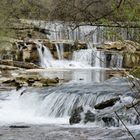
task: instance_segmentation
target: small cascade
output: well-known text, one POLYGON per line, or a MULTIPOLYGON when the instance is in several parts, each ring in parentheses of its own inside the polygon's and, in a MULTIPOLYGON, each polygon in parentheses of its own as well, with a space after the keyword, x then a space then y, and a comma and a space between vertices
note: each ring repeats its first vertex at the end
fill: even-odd
POLYGON ((123 56, 120 54, 115 54, 114 59, 115 57, 116 62, 114 63, 116 63, 115 67, 120 68, 122 68, 123 60, 123 56))
POLYGON ((57 52, 58 59, 61 60, 61 55, 60 51, 59 46, 58 44, 55 44, 57 52))
MULTIPOLYGON (((130 94, 129 87, 129 83, 127 83, 127 79, 119 79, 115 78, 109 80, 102 83, 95 83, 85 84, 71 83, 63 85, 56 87, 40 89, 26 89, 26 90, 22 96, 20 95, 22 91, 22 89, 18 91, 12 90, 14 91, 9 91, 3 92, 0 96, 0 121, 6 120, 4 121, 19 122, 29 122, 36 119, 41 118, 46 119, 47 122, 47 118, 54 118, 63 117, 63 118, 67 117, 71 115, 72 110, 80 106, 94 108, 95 105, 104 101, 111 99, 115 97, 121 97, 121 102, 119 102, 112 109, 122 108, 126 102, 132 102, 134 93, 130 94)), ((108 113, 109 115, 111 110, 114 114, 113 110, 108 109, 108 113)), ((103 115, 104 111, 101 115, 103 115)))
POLYGON ((37 48, 39 53, 40 59, 40 65, 44 68, 87 68, 87 65, 84 64, 80 62, 71 60, 64 60, 63 58, 64 52, 63 48, 63 44, 58 45, 57 43, 56 47, 57 51, 59 59, 59 60, 54 59, 49 49, 45 46, 40 43, 37 42, 36 45, 37 43, 37 48))
POLYGON ((59 60, 55 60, 52 55, 49 49, 45 46, 40 43, 37 43, 38 47, 37 47, 39 54, 41 63, 40 61, 40 63, 43 68, 53 67, 57 68, 68 68, 72 67, 79 68, 81 67, 82 68, 92 67, 97 68, 122 68, 123 62, 123 57, 121 54, 117 53, 108 53, 99 51, 93 48, 94 49, 83 49, 76 51, 73 52, 72 60, 64 60, 63 54, 64 56, 64 51, 63 44, 56 44, 57 55, 58 55, 59 60))
POLYGON ((106 67, 109 68, 122 68, 123 62, 123 56, 121 54, 117 53, 110 53, 106 54, 103 55, 105 55, 103 60, 105 64, 106 67))
POLYGON ((117 53, 111 53, 113 52, 108 53, 94 49, 84 49, 86 50, 82 49, 84 50, 75 51, 73 54, 73 60, 79 62, 90 65, 91 66, 97 68, 122 68, 123 62, 123 56, 121 54, 117 53))
POLYGON ((44 68, 47 67, 51 67, 52 66, 51 62, 54 60, 52 55, 49 49, 45 46, 40 43, 37 43, 38 46, 37 47, 39 53, 40 59, 41 63, 40 61, 42 67, 44 68))
POLYGON ((64 47, 63 43, 58 44, 60 45, 60 50, 61 58, 63 61, 64 57, 64 47))
POLYGON ((93 55, 93 50, 91 49, 81 49, 83 50, 75 51, 73 54, 73 58, 72 59, 77 62, 80 62, 87 65, 92 66, 93 66, 93 58, 94 60, 93 55))
POLYGON ((100 65, 101 63, 101 55, 100 51, 96 51, 95 54, 96 52, 95 59, 95 65, 94 66, 98 68, 102 66, 100 65))
POLYGON ((57 55, 59 60, 63 60, 64 58, 64 48, 63 43, 57 44, 56 42, 55 47, 56 45, 57 55))

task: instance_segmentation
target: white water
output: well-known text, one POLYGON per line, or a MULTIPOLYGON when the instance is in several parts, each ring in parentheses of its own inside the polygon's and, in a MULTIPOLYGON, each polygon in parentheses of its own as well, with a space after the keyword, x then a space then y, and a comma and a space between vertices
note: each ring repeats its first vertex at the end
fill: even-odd
POLYGON ((63 43, 58 44, 57 42, 55 45, 56 46, 57 54, 59 60, 63 60, 64 56, 64 47, 63 43))
POLYGON ((52 55, 50 51, 47 47, 48 46, 45 46, 40 43, 36 42, 38 51, 39 52, 40 60, 40 65, 44 68, 87 68, 91 66, 89 65, 85 65, 84 63, 72 60, 71 61, 63 59, 63 45, 60 45, 60 49, 58 45, 56 45, 57 52, 58 54, 59 60, 55 60, 52 55))
POLYGON ((46 89, 46 91, 42 93, 40 93, 35 91, 25 92, 21 97, 20 94, 24 89, 17 92, 15 91, 16 90, 3 92, 3 94, 0 94, 0 122, 3 123, 19 123, 17 122, 24 123, 38 123, 36 124, 47 123, 64 124, 68 123, 68 119, 71 112, 74 107, 84 105, 82 106, 90 105, 94 105, 97 101, 97 103, 103 100, 108 98, 107 94, 97 99, 97 94, 88 94, 78 93, 77 89, 73 89, 71 94, 71 89, 69 88, 73 88, 73 85, 67 87, 65 84, 65 86, 59 89, 59 87, 55 87, 57 88, 51 91, 46 89), (66 86, 67 88, 64 87, 66 86))
POLYGON ((122 68, 123 58, 121 54, 109 54, 109 58, 108 59, 108 54, 104 54, 103 52, 98 51, 94 49, 83 49, 76 51, 73 52, 73 55, 72 60, 65 60, 63 57, 64 52, 62 43, 60 46, 56 43, 56 47, 58 58, 59 58, 58 60, 54 59, 49 49, 45 46, 38 42, 37 47, 39 53, 40 59, 40 63, 43 68, 108 68, 106 67, 113 68, 122 68))
POLYGON ((133 38, 135 38, 135 33, 137 33, 137 29, 133 29, 133 28, 128 30, 127 28, 111 28, 105 27, 99 26, 101 27, 95 26, 88 26, 90 25, 81 26, 77 27, 74 31, 73 29, 75 26, 73 23, 69 22, 66 23, 59 21, 56 22, 56 21, 49 22, 33 20, 27 20, 23 22, 25 22, 31 24, 33 24, 41 28, 45 28, 52 34, 47 36, 52 40, 79 40, 83 42, 90 42, 96 45, 96 44, 100 44, 104 42, 105 41, 115 41, 120 39, 121 38, 123 40, 130 40, 133 38), (111 36, 110 35, 110 29, 112 34, 113 31, 115 34, 111 36), (119 39, 118 37, 119 35, 119 39))
POLYGON ((73 58, 72 59, 77 62, 82 62, 84 64, 92 66, 93 64, 92 65, 93 61, 93 58, 94 60, 93 55, 93 50, 91 49, 85 49, 87 50, 81 49, 83 50, 75 51, 73 54, 73 58))
POLYGON ((37 43, 38 46, 37 47, 39 53, 41 64, 41 66, 45 68, 46 67, 52 67, 51 61, 54 61, 53 57, 49 49, 45 46, 40 43, 37 43))
POLYGON ((96 51, 95 62, 95 67, 101 67, 100 62, 101 64, 101 59, 100 54, 101 56, 100 51, 96 51))
MULTIPOLYGON (((43 124, 41 123, 50 124, 54 123, 57 124, 68 124, 68 119, 73 109, 80 106, 93 108, 95 104, 97 104, 103 101, 108 100, 119 95, 121 98, 121 102, 116 103, 114 107, 109 109, 107 107, 106 112, 110 113, 114 109, 125 105, 134 101, 132 97, 130 96, 125 95, 125 92, 129 90, 128 82, 126 85, 126 81, 122 79, 120 80, 114 79, 109 82, 98 84, 79 84, 77 83, 67 84, 60 86, 52 88, 38 89, 29 89, 22 94, 24 95, 20 95, 23 90, 26 90, 24 89, 23 89, 19 91, 18 92, 14 90, 10 91, 3 91, 0 95, 0 122, 2 125, 6 123, 24 123, 43 124), (123 83, 119 84, 117 84, 121 81, 123 83), (122 95, 119 94, 122 93, 122 95)), ((133 119, 135 120, 135 115, 133 119)), ((105 113, 103 111, 103 113, 101 115, 105 113)))
MULTIPOLYGON (((36 92, 30 93, 27 92, 25 95, 21 96, 20 95, 20 94, 22 91, 17 92, 13 90, 14 91, 8 91, 3 93, 4 96, 8 96, 2 100, 0 100, 0 121, 1 125, 11 123, 22 123, 39 124, 46 124, 44 123, 51 124, 68 124, 68 119, 67 117, 63 118, 59 118, 59 117, 54 119, 46 116, 41 115, 40 116, 38 112, 40 107, 42 103, 42 99, 40 95, 37 93, 36 92)), ((1 98, 1 94, 0 96, 1 98)))

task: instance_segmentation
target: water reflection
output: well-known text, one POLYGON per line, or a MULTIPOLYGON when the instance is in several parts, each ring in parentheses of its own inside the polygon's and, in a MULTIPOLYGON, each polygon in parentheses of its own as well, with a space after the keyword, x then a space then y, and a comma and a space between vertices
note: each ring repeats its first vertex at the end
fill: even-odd
POLYGON ((63 82, 82 82, 87 83, 100 82, 104 81, 108 79, 112 76, 119 73, 119 72, 114 70, 113 72, 113 70, 99 69, 85 69, 87 70, 83 69, 76 69, 74 70, 70 70, 50 71, 40 72, 40 75, 44 77, 48 77, 53 78, 57 77, 63 82))

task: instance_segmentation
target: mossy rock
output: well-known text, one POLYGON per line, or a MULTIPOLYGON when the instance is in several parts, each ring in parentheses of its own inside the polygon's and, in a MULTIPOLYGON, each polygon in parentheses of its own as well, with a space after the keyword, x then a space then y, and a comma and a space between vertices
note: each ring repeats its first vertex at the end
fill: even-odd
POLYGON ((139 66, 137 67, 136 67, 129 72, 130 74, 137 78, 140 78, 140 66, 139 66))

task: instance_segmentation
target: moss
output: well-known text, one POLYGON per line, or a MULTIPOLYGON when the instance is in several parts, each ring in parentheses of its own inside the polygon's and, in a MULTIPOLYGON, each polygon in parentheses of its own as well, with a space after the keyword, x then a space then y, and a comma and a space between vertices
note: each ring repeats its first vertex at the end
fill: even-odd
POLYGON ((137 78, 140 78, 140 66, 139 66, 137 67, 136 67, 130 71, 130 74, 137 78))

